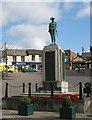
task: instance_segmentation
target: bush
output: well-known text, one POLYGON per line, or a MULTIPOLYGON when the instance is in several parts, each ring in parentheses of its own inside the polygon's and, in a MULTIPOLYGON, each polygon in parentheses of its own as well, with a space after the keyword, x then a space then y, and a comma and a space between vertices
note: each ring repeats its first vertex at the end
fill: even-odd
POLYGON ((67 98, 69 97, 64 97, 62 103, 62 107, 72 107, 72 103, 71 99, 67 98))
POLYGON ((20 103, 23 105, 27 105, 31 103, 31 99, 27 97, 24 97, 20 99, 20 103))

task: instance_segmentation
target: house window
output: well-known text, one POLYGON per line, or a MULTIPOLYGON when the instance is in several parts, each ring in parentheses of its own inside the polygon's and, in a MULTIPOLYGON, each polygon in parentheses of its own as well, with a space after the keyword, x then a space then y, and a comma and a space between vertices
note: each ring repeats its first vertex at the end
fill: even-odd
POLYGON ((13 62, 16 62, 16 56, 13 56, 13 62))
POLYGON ((25 56, 21 56, 21 62, 25 62, 25 56))
POLYGON ((43 56, 39 55, 39 61, 42 61, 42 57, 43 56))
POLYGON ((32 55, 32 61, 35 61, 35 55, 32 55))
POLYGON ((65 53, 65 56, 68 56, 68 53, 65 53))

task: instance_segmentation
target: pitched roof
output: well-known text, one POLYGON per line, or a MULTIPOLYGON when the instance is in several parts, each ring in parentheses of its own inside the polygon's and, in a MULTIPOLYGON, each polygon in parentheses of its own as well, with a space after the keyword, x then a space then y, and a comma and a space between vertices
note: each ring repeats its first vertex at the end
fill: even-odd
MULTIPOLYGON (((7 52, 7 56, 21 56, 34 55, 42 55, 43 51, 41 50, 25 49, 26 50, 22 49, 7 49, 6 52, 7 52)), ((5 50, 3 50, 2 53, 3 56, 1 57, 5 57, 6 55, 5 50)))
POLYGON ((22 50, 14 49, 8 49, 7 51, 7 55, 9 56, 13 55, 14 56, 18 55, 16 56, 26 56, 26 50, 22 50))
POLYGON ((78 56, 71 61, 73 62, 85 62, 86 60, 79 56, 78 56))
POLYGON ((37 55, 42 55, 43 54, 43 50, 38 50, 32 49, 34 50, 28 49, 26 51, 28 55, 34 55, 32 54, 37 55))

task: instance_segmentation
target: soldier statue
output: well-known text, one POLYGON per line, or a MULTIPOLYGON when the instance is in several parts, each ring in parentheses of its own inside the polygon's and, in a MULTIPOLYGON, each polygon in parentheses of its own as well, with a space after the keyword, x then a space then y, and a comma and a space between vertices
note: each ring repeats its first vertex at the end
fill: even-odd
POLYGON ((49 25, 49 31, 48 32, 50 33, 51 37, 52 44, 56 45, 55 44, 55 36, 57 32, 56 27, 57 27, 57 23, 55 22, 54 21, 55 18, 51 17, 50 20, 52 21, 49 25))

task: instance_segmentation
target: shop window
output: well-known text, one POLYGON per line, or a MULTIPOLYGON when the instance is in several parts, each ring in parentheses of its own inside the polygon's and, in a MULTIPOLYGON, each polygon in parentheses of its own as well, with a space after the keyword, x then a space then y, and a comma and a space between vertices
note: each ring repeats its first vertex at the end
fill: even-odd
POLYGON ((35 55, 32 55, 32 61, 35 61, 35 55))
POLYGON ((25 62, 25 56, 21 56, 21 62, 25 62))
POLYGON ((36 65, 31 65, 33 66, 31 67, 36 69, 36 65))
POLYGON ((18 57, 14 56, 13 57, 13 62, 16 62, 16 58, 18 57))

